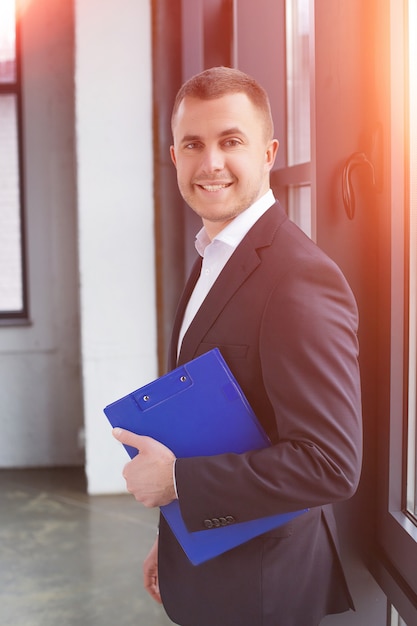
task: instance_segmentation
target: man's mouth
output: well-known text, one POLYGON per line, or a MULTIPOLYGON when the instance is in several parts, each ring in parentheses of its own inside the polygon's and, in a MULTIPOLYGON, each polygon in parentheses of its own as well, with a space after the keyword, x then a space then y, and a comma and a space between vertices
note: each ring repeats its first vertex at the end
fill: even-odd
POLYGON ((206 191, 210 192, 214 192, 219 191, 228 187, 232 184, 230 183, 219 183, 215 184, 199 184, 197 185, 206 191))

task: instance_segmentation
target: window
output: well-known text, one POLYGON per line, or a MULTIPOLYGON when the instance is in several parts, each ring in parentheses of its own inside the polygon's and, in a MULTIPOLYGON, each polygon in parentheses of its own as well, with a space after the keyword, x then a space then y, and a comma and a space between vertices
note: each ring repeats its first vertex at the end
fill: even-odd
POLYGON ((24 234, 21 161, 21 105, 20 74, 16 20, 16 0, 2 0, 0 10, 0 322, 27 318, 27 310, 25 276, 24 234))
POLYGON ((407 626, 407 625, 393 606, 388 607, 390 611, 389 618, 389 622, 390 626, 407 626))
MULTIPOLYGON (((309 1, 303 0, 287 0, 286 6, 287 96, 287 163, 290 167, 310 162, 311 158, 310 105, 310 59, 309 48, 310 40, 309 1)), ((298 182, 290 186, 288 190, 288 216, 310 236, 312 231, 311 218, 311 185, 307 183, 302 184, 298 182)))
POLYGON ((287 84, 287 161, 288 167, 310 161, 311 156, 310 127, 310 66, 309 45, 310 39, 309 2, 305 0, 286 0, 286 46, 287 84))
MULTIPOLYGON (((408 149, 406 201, 408 206, 408 231, 406 245, 409 252, 407 279, 408 340, 407 345, 408 356, 407 361, 407 370, 408 388, 406 404, 408 422, 407 487, 407 512, 417 522, 417 441, 416 437, 417 381, 417 76, 417 46, 415 36, 408 36, 408 94, 406 111, 409 133, 408 149)), ((410 0, 408 14, 409 34, 413 33, 417 27, 417 0, 410 0)))
POLYGON ((391 1, 390 29, 391 33, 391 219, 390 230, 391 234, 390 327, 389 350, 390 357, 389 386, 389 412, 385 437, 388 443, 381 456, 383 472, 386 472, 387 481, 383 484, 379 513, 379 541, 384 553, 386 566, 391 573, 386 591, 390 597, 395 595, 393 580, 408 600, 395 607, 408 624, 415 619, 415 611, 410 619, 406 613, 415 602, 417 595, 417 571, 415 564, 417 559, 416 430, 417 295, 417 152, 416 148, 417 132, 417 62, 415 36, 417 25, 417 0, 391 1))
POLYGON ((273 172, 272 180, 280 190, 279 196, 284 199, 289 217, 309 236, 313 236, 312 203, 310 173, 311 155, 310 78, 310 34, 311 30, 310 13, 310 0, 285 0, 285 16, 286 96, 286 119, 285 123, 287 136, 284 143, 286 147, 285 166, 273 172))

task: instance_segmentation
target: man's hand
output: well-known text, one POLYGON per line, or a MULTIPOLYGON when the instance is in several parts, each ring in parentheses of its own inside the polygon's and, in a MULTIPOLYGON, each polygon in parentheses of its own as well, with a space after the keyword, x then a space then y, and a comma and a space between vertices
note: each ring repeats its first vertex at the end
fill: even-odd
POLYGON ((158 538, 157 538, 143 564, 144 587, 154 600, 161 604, 162 602, 159 588, 158 565, 158 538))
POLYGON ((141 436, 120 428, 113 428, 113 435, 119 442, 133 447, 139 450, 139 454, 124 466, 123 475, 126 481, 127 490, 140 502, 147 507, 159 507, 169 503, 176 498, 173 475, 173 465, 176 458, 171 450, 156 440, 146 436, 141 436))

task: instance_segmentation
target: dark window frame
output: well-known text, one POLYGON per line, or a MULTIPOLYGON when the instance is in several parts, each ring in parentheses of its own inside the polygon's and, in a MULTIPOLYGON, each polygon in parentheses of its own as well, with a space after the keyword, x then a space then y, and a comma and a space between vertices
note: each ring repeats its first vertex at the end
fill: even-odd
POLYGON ((22 58, 21 31, 19 22, 16 20, 15 27, 16 31, 15 46, 15 54, 16 64, 14 81, 8 82, 0 83, 0 98, 4 95, 13 95, 16 99, 17 146, 18 154, 18 179, 20 230, 20 246, 21 262, 22 284, 22 308, 18 310, 0 310, 0 326, 26 324, 29 320, 29 299, 26 238, 26 218, 24 186, 24 151, 23 128, 23 100, 22 77, 22 58))

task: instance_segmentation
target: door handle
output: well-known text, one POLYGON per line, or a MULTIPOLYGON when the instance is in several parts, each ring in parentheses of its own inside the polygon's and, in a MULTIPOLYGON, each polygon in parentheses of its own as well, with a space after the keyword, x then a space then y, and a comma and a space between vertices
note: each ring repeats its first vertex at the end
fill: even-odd
POLYGON ((374 165, 368 158, 364 152, 354 152, 347 160, 343 168, 342 181, 342 189, 343 201, 346 212, 349 219, 352 220, 355 214, 355 197, 352 185, 351 177, 351 173, 354 168, 360 165, 366 165, 370 167, 372 172, 372 185, 376 187, 375 170, 374 165))

